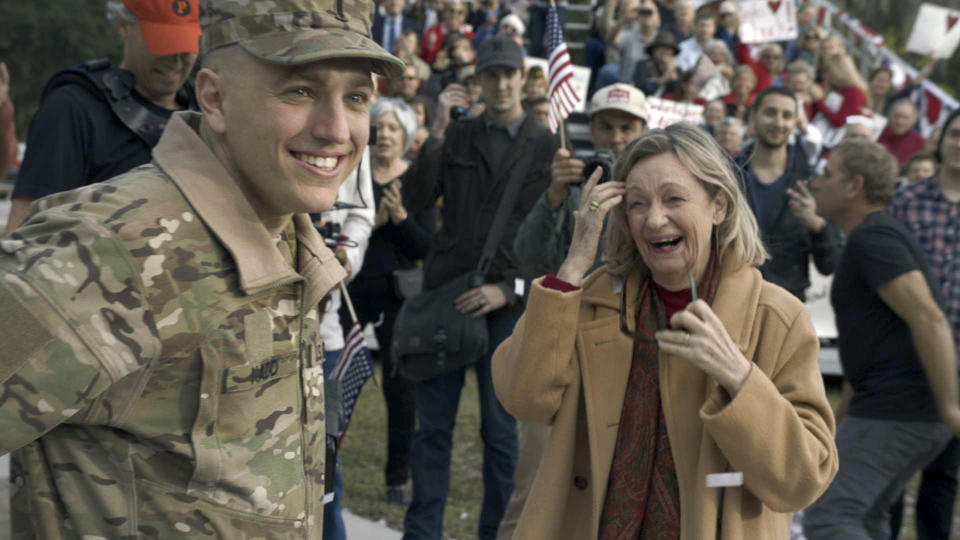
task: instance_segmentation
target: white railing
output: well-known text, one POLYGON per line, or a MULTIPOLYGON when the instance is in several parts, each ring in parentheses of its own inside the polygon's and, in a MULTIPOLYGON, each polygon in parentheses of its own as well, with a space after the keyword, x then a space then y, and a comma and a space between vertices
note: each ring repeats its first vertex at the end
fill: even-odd
MULTIPOLYGON (((858 59, 861 71, 865 74, 870 70, 881 65, 888 65, 894 73, 894 83, 901 84, 906 79, 915 79, 918 75, 918 71, 906 61, 885 47, 883 37, 848 13, 838 8, 827 0, 806 0, 819 8, 818 20, 820 24, 837 32, 844 37, 851 54, 858 59)), ((930 80, 924 80, 922 84, 923 88, 941 101, 945 109, 952 111, 960 105, 956 99, 930 80)))

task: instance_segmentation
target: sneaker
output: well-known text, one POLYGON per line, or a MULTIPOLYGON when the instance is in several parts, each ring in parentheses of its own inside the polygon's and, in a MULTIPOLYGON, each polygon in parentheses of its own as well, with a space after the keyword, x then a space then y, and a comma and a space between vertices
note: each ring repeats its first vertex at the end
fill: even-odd
POLYGON ((403 506, 409 506, 410 501, 407 495, 401 486, 387 486, 386 497, 387 502, 403 506))

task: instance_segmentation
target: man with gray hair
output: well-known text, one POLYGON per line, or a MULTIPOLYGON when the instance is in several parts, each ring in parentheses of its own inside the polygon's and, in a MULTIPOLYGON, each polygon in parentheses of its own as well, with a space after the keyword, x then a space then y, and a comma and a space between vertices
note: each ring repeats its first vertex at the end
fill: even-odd
POLYGON ((897 159, 898 165, 902 166, 916 153, 922 151, 925 145, 925 139, 915 128, 918 117, 918 112, 916 107, 907 97, 894 102, 889 108, 889 121, 877 140, 881 144, 897 159))
POLYGON ((199 8, 203 65, 195 80, 201 113, 175 112, 153 153, 153 161, 118 177, 38 201, 22 227, 0 240, 0 335, 5 348, 0 368, 0 455, 12 451, 12 520, 16 538, 191 538, 322 538, 325 462, 324 348, 319 329, 318 304, 346 275, 306 214, 332 208, 343 180, 357 167, 369 138, 369 111, 375 92, 373 72, 397 78, 404 64, 375 44, 370 35, 371 4, 364 0, 201 0, 199 8))
POLYGON ((196 109, 192 87, 187 81, 197 57, 200 30, 194 1, 144 0, 107 1, 107 18, 114 24, 123 40, 123 56, 118 67, 111 67, 107 59, 89 61, 54 75, 44 89, 41 105, 31 123, 23 162, 13 194, 7 232, 12 231, 20 224, 33 200, 107 179, 150 161, 150 153, 174 110, 196 109))
POLYGON ((824 173, 813 182, 819 214, 843 227, 847 241, 831 287, 831 302, 836 317, 840 356, 845 380, 836 436, 840 465, 838 474, 824 495, 805 512, 804 532, 809 540, 890 538, 889 508, 908 480, 941 452, 953 434, 960 433, 960 406, 957 385, 957 354, 949 322, 943 312, 940 288, 928 265, 924 251, 908 228, 887 211, 898 178, 895 160, 882 146, 871 141, 851 140, 834 147, 824 173))

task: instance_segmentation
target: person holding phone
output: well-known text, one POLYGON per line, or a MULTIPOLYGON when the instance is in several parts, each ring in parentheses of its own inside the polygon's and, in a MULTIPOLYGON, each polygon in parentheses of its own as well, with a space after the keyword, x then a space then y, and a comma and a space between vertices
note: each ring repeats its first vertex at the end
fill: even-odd
POLYGON ((559 270, 533 282, 525 312, 510 337, 499 346, 493 357, 493 381, 502 404, 520 420, 552 426, 549 441, 513 538, 745 538, 788 539, 792 512, 807 506, 826 490, 838 469, 834 419, 819 372, 817 337, 807 309, 787 291, 764 280, 756 267, 768 258, 756 221, 722 150, 707 133, 687 123, 647 131, 630 145, 614 166, 613 180, 599 185, 596 171, 585 184, 571 248, 559 270), (605 266, 590 274, 608 213, 605 266))
POLYGON ((734 160, 742 175, 742 185, 751 208, 756 216, 766 248, 770 253, 770 259, 759 268, 764 278, 786 289, 805 302, 805 291, 810 285, 808 261, 811 255, 819 272, 825 275, 833 274, 842 251, 842 232, 836 224, 831 224, 817 214, 816 202, 804 181, 814 175, 802 145, 792 143, 800 112, 796 97, 790 90, 779 87, 771 87, 759 93, 753 103, 750 121, 754 123, 755 142, 744 147, 734 160))

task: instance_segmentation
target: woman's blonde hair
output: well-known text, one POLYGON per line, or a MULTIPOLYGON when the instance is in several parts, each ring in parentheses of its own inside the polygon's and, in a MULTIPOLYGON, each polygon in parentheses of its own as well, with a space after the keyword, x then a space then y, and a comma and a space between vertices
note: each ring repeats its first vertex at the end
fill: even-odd
POLYGON ((836 89, 842 89, 854 86, 858 87, 865 92, 869 94, 869 87, 867 83, 860 74, 853 59, 850 55, 843 53, 824 58, 824 67, 829 73, 829 83, 836 89))
MULTIPOLYGON (((719 196, 724 198, 726 205, 726 215, 722 223, 714 229, 714 239, 720 260, 728 258, 736 267, 761 265, 769 257, 760 237, 757 221, 741 189, 732 164, 725 156, 723 151, 709 134, 691 124, 677 123, 662 129, 650 130, 632 142, 616 162, 613 173, 614 181, 624 182, 635 165, 645 159, 667 153, 673 153, 688 172, 697 178, 712 200, 719 196)), ((635 266, 645 267, 627 221, 625 201, 612 209, 607 238, 606 257, 611 274, 624 277, 635 266)))

